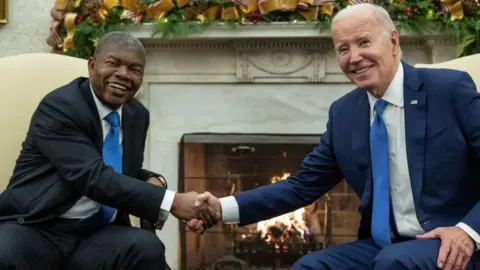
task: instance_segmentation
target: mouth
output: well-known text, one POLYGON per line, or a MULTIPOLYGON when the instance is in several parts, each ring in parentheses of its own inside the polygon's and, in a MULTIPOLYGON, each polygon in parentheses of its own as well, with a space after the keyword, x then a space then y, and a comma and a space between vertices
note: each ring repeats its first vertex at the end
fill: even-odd
POLYGON ((365 68, 358 69, 351 71, 352 73, 357 74, 362 74, 368 71, 371 67, 370 65, 369 67, 365 67, 365 68))
POLYGON ((114 90, 119 93, 124 94, 124 93, 129 91, 129 87, 123 84, 110 82, 106 84, 114 90))

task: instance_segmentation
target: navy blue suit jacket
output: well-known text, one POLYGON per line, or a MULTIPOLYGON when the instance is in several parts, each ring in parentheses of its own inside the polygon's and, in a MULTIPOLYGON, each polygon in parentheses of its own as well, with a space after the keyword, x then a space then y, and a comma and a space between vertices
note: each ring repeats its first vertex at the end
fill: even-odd
MULTIPOLYGON (((480 233, 480 96, 470 76, 465 72, 443 69, 421 69, 412 67, 402 62, 404 69, 404 94, 407 156, 414 201, 419 222, 426 232, 440 226, 453 226, 461 221, 480 233)), ((300 170, 286 180, 235 195, 240 210, 240 225, 250 224, 289 212, 312 203, 331 189, 344 178, 361 199, 362 225, 364 233, 369 234, 372 191, 372 179, 369 140, 370 116, 370 107, 366 91, 356 88, 331 104, 326 128, 319 145, 303 160, 300 170)))

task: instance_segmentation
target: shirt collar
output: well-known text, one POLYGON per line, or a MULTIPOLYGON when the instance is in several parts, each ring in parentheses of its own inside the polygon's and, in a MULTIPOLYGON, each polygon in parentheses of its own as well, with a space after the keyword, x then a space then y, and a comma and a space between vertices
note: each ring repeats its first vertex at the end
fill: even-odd
MULTIPOLYGON (((390 104, 394 105, 398 107, 403 108, 404 104, 404 94, 403 90, 404 78, 404 72, 403 65, 400 63, 395 76, 383 96, 382 99, 386 101, 390 104)), ((371 110, 373 113, 373 106, 377 100, 374 96, 367 92, 370 104, 371 110)))
MULTIPOLYGON (((97 108, 100 119, 103 120, 107 115, 113 111, 114 110, 112 110, 104 105, 98 98, 93 90, 92 86, 90 84, 90 87, 95 104, 97 108)), ((117 111, 119 115, 120 123, 122 122, 122 105, 120 108, 115 111, 117 111)))

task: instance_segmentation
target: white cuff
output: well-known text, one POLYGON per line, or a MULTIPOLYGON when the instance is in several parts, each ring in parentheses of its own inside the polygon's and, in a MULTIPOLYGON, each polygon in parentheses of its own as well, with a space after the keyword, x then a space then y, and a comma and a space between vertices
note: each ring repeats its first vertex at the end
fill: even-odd
POLYGON ((225 224, 235 224, 240 222, 239 211, 239 207, 235 197, 231 196, 227 196, 229 197, 219 198, 221 204, 223 220, 225 224))
POLYGON ((163 200, 160 207, 163 210, 170 212, 174 200, 175 194, 175 192, 168 190, 166 190, 163 200))
POLYGON ((479 251, 480 249, 480 235, 468 225, 462 222, 461 222, 456 225, 456 226, 460 228, 466 232, 475 242, 476 243, 476 247, 475 251, 479 251))
POLYGON ((166 190, 164 197, 161 204, 159 214, 157 226, 156 226, 159 230, 163 228, 164 223, 165 223, 169 216, 170 212, 173 202, 175 196, 175 192, 168 190, 166 190))

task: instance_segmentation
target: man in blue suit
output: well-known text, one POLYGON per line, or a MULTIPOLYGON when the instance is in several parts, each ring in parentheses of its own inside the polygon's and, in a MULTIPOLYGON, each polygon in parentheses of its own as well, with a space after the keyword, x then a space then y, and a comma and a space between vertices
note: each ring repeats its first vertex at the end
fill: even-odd
MULTIPOLYGON (((211 205, 219 212, 226 223, 250 224, 289 212, 312 203, 331 189, 344 178, 360 198, 362 219, 359 230, 359 240, 312 253, 301 258, 292 269, 438 269, 474 269, 475 262, 480 261, 480 172, 480 97, 470 76, 464 72, 442 69, 417 69, 401 61, 399 35, 389 15, 383 8, 370 4, 359 4, 339 12, 332 22, 332 34, 339 66, 345 74, 358 88, 333 102, 329 111, 329 119, 320 143, 304 160, 299 171, 286 180, 228 197, 217 199, 209 193, 198 195, 197 200, 211 205)), ((201 233, 202 221, 194 220, 188 223, 191 229, 201 233)))

